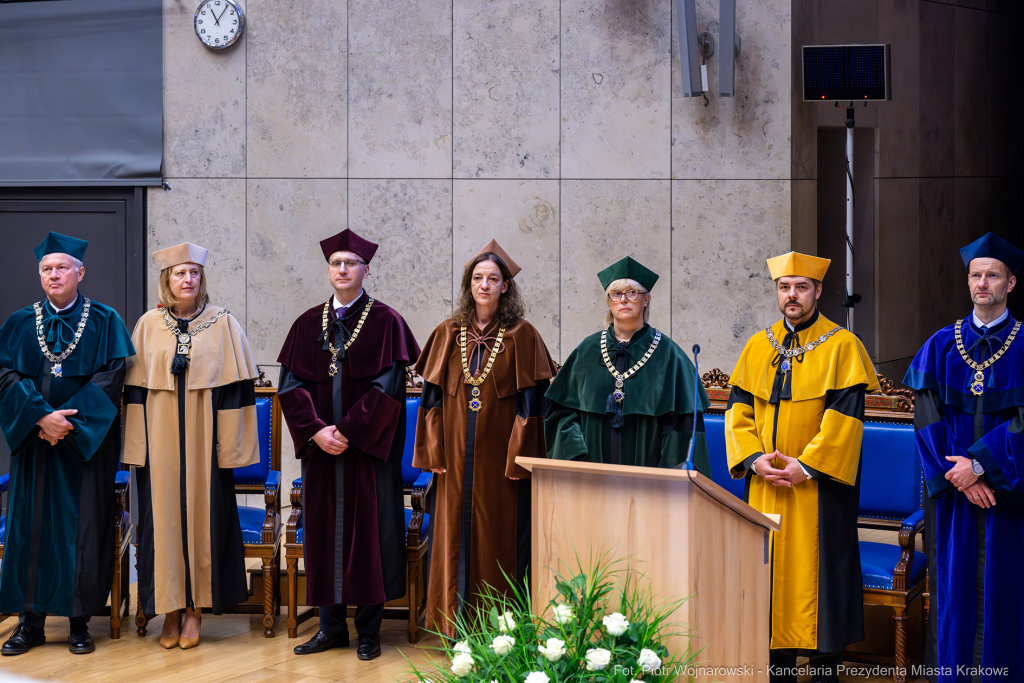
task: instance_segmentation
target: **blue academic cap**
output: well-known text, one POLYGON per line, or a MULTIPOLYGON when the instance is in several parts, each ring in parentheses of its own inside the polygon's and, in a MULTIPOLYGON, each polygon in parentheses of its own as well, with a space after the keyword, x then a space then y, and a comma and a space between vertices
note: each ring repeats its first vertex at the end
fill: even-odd
POLYGON ((1024 251, 1016 247, 992 233, 988 232, 979 239, 960 249, 965 266, 969 267, 970 262, 977 258, 991 258, 999 260, 1009 268, 1014 274, 1024 262, 1024 251))
POLYGON ((41 243, 35 247, 33 251, 39 261, 48 254, 55 253, 64 253, 84 262, 84 255, 88 245, 88 241, 68 236, 51 231, 41 243))

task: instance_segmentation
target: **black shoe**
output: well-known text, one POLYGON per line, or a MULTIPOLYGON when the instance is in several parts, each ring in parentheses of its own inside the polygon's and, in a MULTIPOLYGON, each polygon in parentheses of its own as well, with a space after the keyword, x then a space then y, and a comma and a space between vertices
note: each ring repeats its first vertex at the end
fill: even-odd
POLYGON ((69 651, 73 654, 87 654, 95 651, 95 644, 93 639, 90 634, 87 624, 73 625, 71 627, 68 641, 69 651))
POLYGON ((316 653, 335 648, 349 647, 349 638, 348 633, 340 634, 330 634, 320 630, 309 641, 294 648, 294 653, 298 655, 304 655, 316 653))
POLYGON ((26 623, 20 623, 16 628, 10 638, 4 643, 0 649, 0 654, 7 656, 19 655, 27 652, 32 648, 42 645, 46 642, 44 629, 32 626, 26 623))
POLYGON ((358 659, 366 661, 374 659, 381 655, 381 649, 377 638, 372 636, 360 635, 356 654, 358 659))

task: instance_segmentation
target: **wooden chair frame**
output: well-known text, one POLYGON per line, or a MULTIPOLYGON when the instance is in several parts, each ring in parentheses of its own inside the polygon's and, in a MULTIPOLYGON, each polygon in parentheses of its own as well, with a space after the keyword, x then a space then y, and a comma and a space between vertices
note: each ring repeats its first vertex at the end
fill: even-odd
MULTIPOLYGON (((272 396, 271 419, 271 472, 278 473, 275 479, 268 478, 266 484, 235 484, 235 494, 250 494, 263 493, 266 510, 260 544, 244 544, 245 559, 259 558, 262 563, 259 579, 263 589, 261 595, 257 595, 255 590, 250 590, 250 601, 224 610, 224 613, 261 614, 265 637, 270 638, 274 637, 275 618, 280 609, 280 596, 278 588, 280 571, 281 527, 281 490, 280 479, 281 457, 281 410, 276 388, 270 386, 270 382, 264 379, 261 371, 256 390, 257 397, 272 396)), ((137 606, 136 618, 137 634, 141 637, 146 635, 148 621, 156 615, 144 615, 140 599, 137 606)), ((256 582, 254 576, 250 585, 255 586, 256 582)))
MULTIPOLYGON (((421 532, 427 507, 427 497, 433 481, 432 476, 423 488, 412 487, 405 490, 411 497, 412 515, 406 535, 406 575, 408 607, 385 607, 385 619, 408 619, 408 642, 418 643, 420 626, 425 604, 426 559, 428 540, 421 532)), ((304 557, 302 543, 297 541, 297 535, 302 523, 302 488, 293 486, 291 490, 291 512, 285 526, 284 542, 287 578, 288 638, 296 638, 298 626, 319 612, 312 606, 298 612, 299 599, 298 592, 299 578, 305 574, 298 569, 298 561, 304 557)), ((422 379, 406 368, 406 397, 420 396, 422 390, 422 379)))
MULTIPOLYGON (((128 618, 130 607, 129 582, 129 556, 128 547, 133 530, 130 507, 130 471, 123 469, 118 471, 114 484, 115 508, 115 560, 110 599, 110 606, 99 611, 95 616, 101 616, 109 613, 111 639, 120 639, 121 621, 128 618)), ((2 507, 2 496, 8 489, 8 474, 0 484, 0 507, 2 507)), ((4 538, 0 537, 0 562, 4 555, 4 538)), ((4 621, 10 614, 0 612, 0 622, 4 621)))
MULTIPOLYGON (((916 583, 911 585, 911 574, 917 533, 923 533, 924 523, 923 515, 916 514, 903 521, 860 516, 858 520, 858 528, 897 532, 901 551, 900 558, 893 571, 893 589, 863 588, 864 604, 885 606, 894 610, 895 633, 895 683, 904 683, 905 677, 898 672, 907 671, 907 630, 909 607, 919 596, 923 596, 923 624, 927 625, 930 606, 929 581, 928 573, 916 583)), ((914 394, 912 390, 895 387, 895 382, 878 374, 881 391, 868 393, 865 398, 865 418, 881 422, 913 424, 914 410, 914 394)), ((711 401, 710 413, 725 413, 730 391, 729 376, 716 368, 702 376, 702 382, 711 401)))

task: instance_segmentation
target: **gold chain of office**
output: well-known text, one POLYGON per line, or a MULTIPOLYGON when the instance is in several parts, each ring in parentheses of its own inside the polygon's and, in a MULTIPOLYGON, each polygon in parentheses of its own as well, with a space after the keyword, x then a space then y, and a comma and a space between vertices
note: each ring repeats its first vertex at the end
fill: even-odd
POLYGON ((962 358, 975 372, 970 388, 973 395, 980 396, 984 393, 984 370, 996 362, 1009 348, 1020 328, 1022 323, 1017 321, 1006 341, 998 351, 984 363, 976 363, 967 353, 963 344, 961 331, 965 319, 957 320, 955 328, 955 339, 957 348, 962 358))
POLYGON ((44 356, 52 365, 51 374, 56 377, 62 377, 62 362, 69 357, 76 347, 82 336, 91 307, 91 301, 84 297, 83 310, 72 343, 58 356, 49 351, 46 345, 42 317, 42 305, 38 302, 33 304, 35 312, 37 339, 44 356))
POLYGON ((617 403, 622 403, 624 396, 624 381, 637 373, 652 356, 660 341, 662 333, 654 328, 654 340, 644 356, 633 366, 622 374, 617 371, 609 356, 607 345, 607 330, 602 331, 600 348, 605 365, 615 380, 615 388, 611 395, 617 403))
MULTIPOLYGON (((355 328, 348 340, 343 344, 343 348, 347 351, 355 341, 359 334, 367 317, 374 300, 372 297, 369 297, 355 328)), ((337 360, 341 349, 335 348, 328 338, 329 349, 332 355, 329 371, 329 376, 333 377, 338 373, 337 360)), ((330 307, 331 300, 328 300, 324 307, 322 315, 322 332, 326 332, 328 323, 328 314, 330 307)))
POLYGON ((475 379, 470 372, 467 355, 467 325, 461 325, 459 341, 460 345, 462 367, 465 379, 471 386, 471 398, 469 402, 469 409, 474 412, 478 412, 482 408, 481 393, 479 387, 485 380, 489 374, 498 354, 506 328, 503 326, 499 328, 494 345, 490 352, 487 364, 479 377, 475 379))
POLYGON ((177 354, 181 355, 188 356, 191 350, 192 338, 209 327, 219 319, 229 313, 228 309, 223 309, 209 320, 192 329, 188 329, 185 333, 180 331, 177 324, 172 318, 167 308, 163 307, 161 310, 162 316, 166 326, 175 337, 177 342, 177 354))

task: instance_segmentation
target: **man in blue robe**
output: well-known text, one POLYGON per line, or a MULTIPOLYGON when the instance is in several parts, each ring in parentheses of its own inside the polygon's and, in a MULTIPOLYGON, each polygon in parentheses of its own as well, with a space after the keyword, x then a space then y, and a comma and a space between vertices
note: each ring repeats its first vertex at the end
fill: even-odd
POLYGON ((114 566, 114 482, 120 448, 119 416, 126 358, 135 353, 127 330, 115 310, 78 294, 78 283, 84 276, 85 241, 51 232, 35 249, 45 300, 15 312, 0 328, 0 428, 12 454, 4 556, 0 573, 0 613, 19 613, 19 624, 0 650, 2 655, 18 655, 45 642, 44 625, 46 613, 70 617, 69 651, 80 655, 96 649, 87 627, 90 616, 105 605, 111 588, 114 566))
POLYGON ((1024 376, 1024 340, 1019 333, 1021 325, 1006 310, 1006 297, 1016 284, 1015 273, 1024 260, 1024 252, 991 233, 961 249, 974 308, 970 316, 935 333, 917 354, 903 382, 916 392, 915 420, 918 452, 922 462, 927 489, 934 506, 934 561, 932 610, 936 617, 935 670, 939 681, 995 681, 1024 680, 1024 595, 1018 574, 1024 558, 1024 376))

